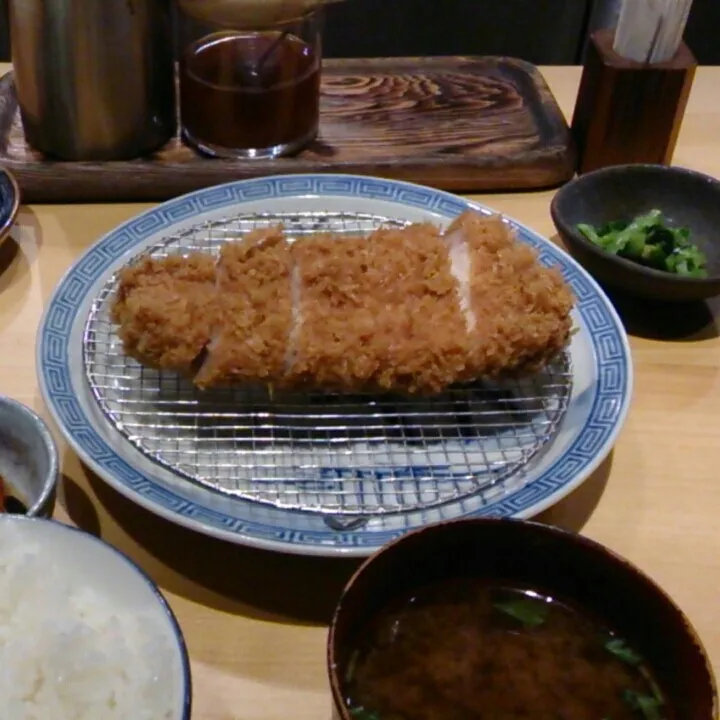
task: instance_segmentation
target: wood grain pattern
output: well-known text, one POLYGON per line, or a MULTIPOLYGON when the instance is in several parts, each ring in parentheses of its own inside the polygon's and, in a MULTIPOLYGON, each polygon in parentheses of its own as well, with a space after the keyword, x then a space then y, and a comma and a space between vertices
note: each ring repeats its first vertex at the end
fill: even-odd
POLYGON ((674 58, 668 62, 649 65, 625 59, 613 51, 614 34, 612 30, 600 30, 592 35, 588 48, 572 122, 572 130, 578 151, 578 165, 581 173, 608 166, 629 163, 652 163, 667 164, 671 162, 698 63, 685 43, 681 44, 674 58))
POLYGON ((329 60, 324 63, 321 108, 321 129, 317 142, 296 157, 267 160, 226 161, 199 156, 177 137, 155 155, 131 161, 100 163, 50 161, 28 147, 24 139, 11 73, 0 79, 0 162, 16 174, 25 202, 162 200, 212 184, 271 174, 315 172, 348 172, 408 180, 455 191, 505 190, 550 187, 566 181, 574 173, 574 159, 568 126, 538 68, 513 58, 456 58, 329 60))

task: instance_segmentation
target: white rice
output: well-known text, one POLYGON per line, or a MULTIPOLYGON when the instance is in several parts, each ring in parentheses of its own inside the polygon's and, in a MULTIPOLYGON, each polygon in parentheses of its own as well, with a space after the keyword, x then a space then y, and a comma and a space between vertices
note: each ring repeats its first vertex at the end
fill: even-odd
POLYGON ((110 597, 70 579, 52 559, 46 559, 39 546, 20 546, 12 541, 0 543, 0 719, 5 720, 173 720, 176 651, 168 637, 167 627, 157 613, 133 611, 122 607, 110 597))

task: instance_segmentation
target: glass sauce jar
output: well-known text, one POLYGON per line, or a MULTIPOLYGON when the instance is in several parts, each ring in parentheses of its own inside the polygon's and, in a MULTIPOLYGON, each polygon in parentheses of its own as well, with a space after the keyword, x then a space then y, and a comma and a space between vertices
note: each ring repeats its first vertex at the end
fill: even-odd
POLYGON ((298 152, 316 137, 319 121, 321 57, 321 8, 307 9, 303 3, 284 0, 262 0, 266 5, 260 5, 257 0, 179 0, 180 74, 180 119, 185 140, 200 151, 208 155, 226 158, 272 158, 298 152))

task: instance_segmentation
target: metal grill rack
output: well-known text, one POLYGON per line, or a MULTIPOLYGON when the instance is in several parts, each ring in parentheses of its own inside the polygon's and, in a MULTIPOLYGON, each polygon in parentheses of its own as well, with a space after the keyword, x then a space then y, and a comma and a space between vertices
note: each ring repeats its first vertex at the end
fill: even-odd
MULTIPOLYGON (((516 474, 551 440, 567 407, 573 383, 569 357, 565 354, 536 377, 502 384, 480 383, 451 389, 440 397, 428 399, 362 395, 280 394, 245 388, 201 392, 175 374, 146 369, 124 354, 108 313, 118 278, 110 277, 93 303, 85 326, 83 355, 87 380, 100 408, 119 433, 147 457, 188 480, 228 495, 281 508, 338 516, 365 517, 423 509, 454 501, 491 487, 516 474)), ((282 223, 289 238, 324 230, 343 235, 366 233, 382 225, 401 227, 408 223, 381 216, 357 213, 308 213, 245 214, 201 224, 171 236, 146 250, 155 257, 198 250, 216 252, 221 244, 262 226, 282 223)))

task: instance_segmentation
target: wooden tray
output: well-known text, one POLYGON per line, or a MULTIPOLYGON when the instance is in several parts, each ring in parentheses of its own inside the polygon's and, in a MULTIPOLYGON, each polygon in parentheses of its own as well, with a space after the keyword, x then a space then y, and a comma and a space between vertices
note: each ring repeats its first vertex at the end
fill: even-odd
POLYGON ((25 202, 162 200, 203 187, 242 178, 284 173, 345 172, 407 180, 457 192, 547 188, 569 180, 575 169, 569 130, 558 105, 537 68, 520 60, 495 57, 437 57, 354 60, 326 60, 323 69, 320 136, 315 143, 296 157, 271 160, 226 161, 202 157, 176 138, 154 155, 130 161, 97 163, 52 161, 28 147, 24 138, 11 72, 0 79, 0 163, 15 173, 25 202))

